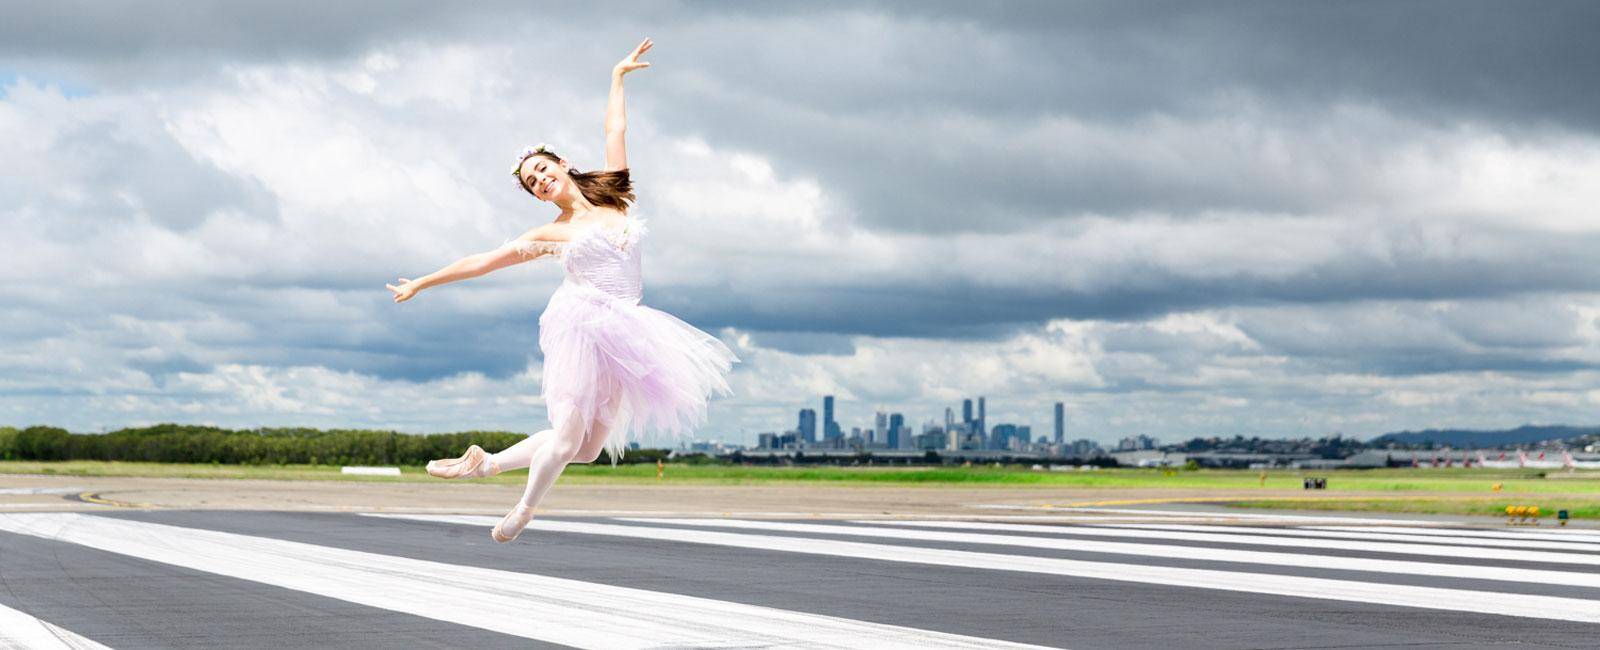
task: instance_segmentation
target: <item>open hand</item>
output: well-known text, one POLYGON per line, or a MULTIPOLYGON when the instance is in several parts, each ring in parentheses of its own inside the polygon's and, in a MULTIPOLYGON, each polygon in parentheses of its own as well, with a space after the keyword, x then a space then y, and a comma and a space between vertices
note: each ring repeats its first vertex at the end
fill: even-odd
POLYGON ((646 62, 642 62, 637 59, 653 46, 653 41, 649 38, 645 38, 633 51, 614 67, 613 75, 620 76, 637 69, 648 67, 652 64, 646 62))
POLYGON ((413 281, 405 278, 399 278, 400 286, 396 286, 392 284, 385 284, 387 288, 395 293, 394 300, 395 303, 401 303, 411 298, 418 290, 413 281))

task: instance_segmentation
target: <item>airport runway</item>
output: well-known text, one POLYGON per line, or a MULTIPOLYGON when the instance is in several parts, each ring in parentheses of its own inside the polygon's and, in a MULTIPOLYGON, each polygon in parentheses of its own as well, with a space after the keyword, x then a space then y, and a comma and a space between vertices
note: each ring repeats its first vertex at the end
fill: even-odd
POLYGON ((1600 532, 1590 530, 1453 528, 1385 520, 1381 526, 1339 519, 1243 517, 1227 524, 1197 523, 1193 513, 1173 512, 1143 524, 1031 520, 803 520, 630 517, 540 519, 510 546, 492 543, 487 533, 496 516, 193 510, 0 513, 0 648, 594 647, 603 648, 910 648, 1064 647, 1085 648, 1594 647, 1600 635, 1600 532))

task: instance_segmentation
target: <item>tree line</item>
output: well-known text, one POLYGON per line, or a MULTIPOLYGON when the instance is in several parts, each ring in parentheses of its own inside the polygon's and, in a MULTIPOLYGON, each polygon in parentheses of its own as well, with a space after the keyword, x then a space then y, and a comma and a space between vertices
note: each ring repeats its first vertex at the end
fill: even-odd
MULTIPOLYGON (((209 426, 167 423, 146 427, 126 428, 102 434, 77 434, 52 426, 0 427, 0 460, 84 460, 261 465, 301 464, 320 465, 423 465, 433 459, 458 457, 472 443, 494 453, 524 439, 527 434, 495 431, 472 431, 455 433, 415 434, 376 430, 292 428, 264 428, 237 430, 209 426)), ((629 449, 618 463, 653 463, 670 453, 660 449, 629 449)), ((604 454, 599 462, 610 462, 604 454)))

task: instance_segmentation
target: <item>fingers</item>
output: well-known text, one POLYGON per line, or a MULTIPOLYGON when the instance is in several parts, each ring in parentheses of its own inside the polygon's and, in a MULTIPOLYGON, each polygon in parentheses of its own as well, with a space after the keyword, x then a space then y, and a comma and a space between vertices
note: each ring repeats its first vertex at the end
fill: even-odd
MULTIPOLYGON (((395 293, 393 301, 397 303, 403 302, 409 299, 415 293, 404 287, 386 283, 384 287, 395 293)), ((411 279, 402 278, 398 278, 402 285, 410 283, 411 279)))

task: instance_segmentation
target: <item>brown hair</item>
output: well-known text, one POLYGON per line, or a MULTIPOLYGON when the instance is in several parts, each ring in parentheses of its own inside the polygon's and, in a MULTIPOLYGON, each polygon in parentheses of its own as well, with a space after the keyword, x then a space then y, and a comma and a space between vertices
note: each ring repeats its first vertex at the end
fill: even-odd
MULTIPOLYGON (((629 202, 636 201, 631 185, 629 170, 625 168, 620 170, 610 171, 580 172, 575 169, 568 169, 569 175, 586 200, 598 206, 610 207, 622 211, 627 211, 629 202)), ((523 164, 528 158, 539 156, 559 164, 561 159, 553 152, 542 151, 523 157, 523 164)), ((526 192, 533 193, 519 178, 519 183, 526 192)))

